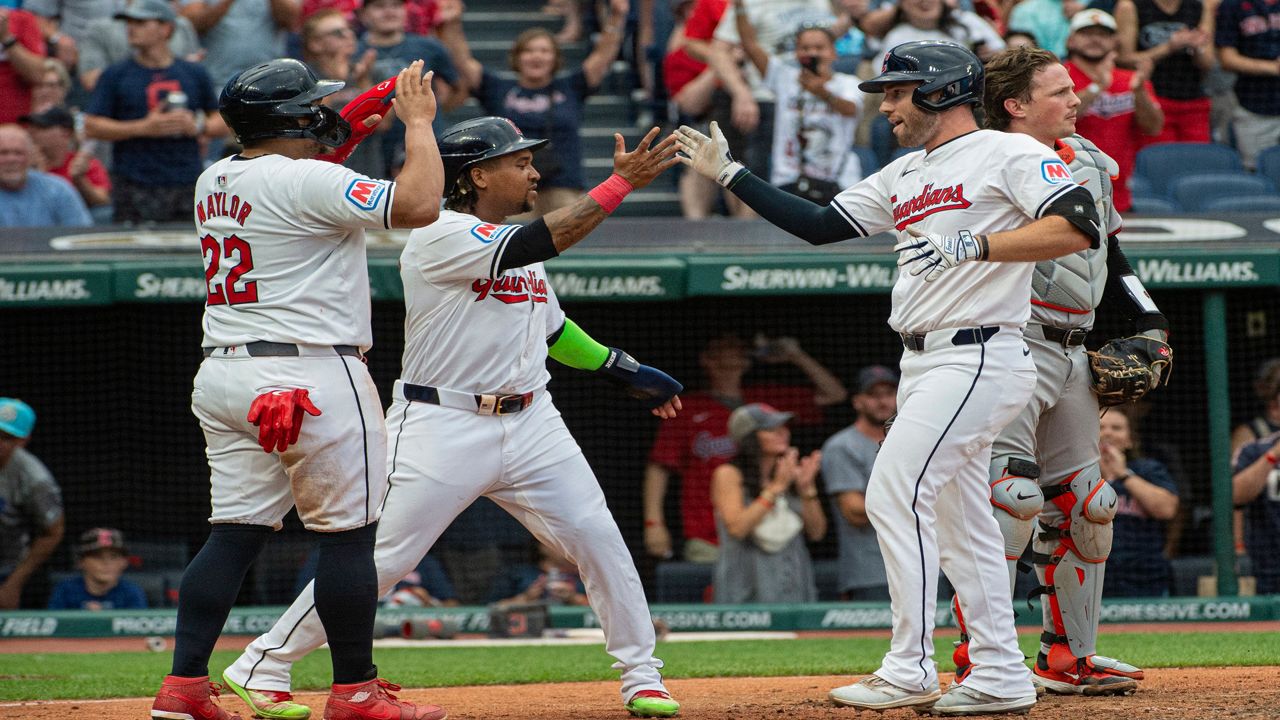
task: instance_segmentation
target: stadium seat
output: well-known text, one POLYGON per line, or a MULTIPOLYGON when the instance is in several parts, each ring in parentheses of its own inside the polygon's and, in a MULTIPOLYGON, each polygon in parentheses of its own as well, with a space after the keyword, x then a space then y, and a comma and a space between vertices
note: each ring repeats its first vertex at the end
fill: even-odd
POLYGON ((1266 177, 1272 181, 1278 187, 1280 187, 1280 145, 1276 145, 1262 151, 1257 158, 1257 171, 1259 175, 1266 177))
POLYGON ((1185 556, 1170 559, 1172 574, 1170 593, 1174 596, 1196 596, 1198 592, 1198 583, 1199 577, 1207 575, 1216 575, 1216 564, 1213 556, 1185 556))
POLYGON ((1270 194, 1266 195, 1247 195, 1236 197, 1217 198, 1204 203, 1203 209, 1207 212, 1271 212, 1280 211, 1280 194, 1270 194))
POLYGON ((677 561, 659 563, 656 568, 656 603, 702 603, 705 599, 705 594, 712 582, 713 565, 677 561))
POLYGON ((1147 179, 1139 175, 1134 174, 1129 179, 1129 190, 1133 196, 1142 195, 1150 196, 1155 194, 1155 190, 1147 179))
POLYGON ((1172 202, 1164 198, 1151 195, 1133 195, 1130 212, 1140 215, 1162 215, 1175 214, 1179 212, 1172 202))
POLYGON ((1158 143, 1142 148, 1137 154, 1134 172, 1147 180, 1157 195, 1169 195, 1172 199, 1170 184, 1172 180, 1186 175, 1191 172, 1202 173, 1244 173, 1241 157, 1233 148, 1213 143, 1158 143))
POLYGON ((1209 201, 1224 198, 1238 198, 1244 196, 1275 194, 1275 186, 1267 178, 1241 173, 1217 172, 1197 173, 1171 179, 1168 185, 1169 192, 1178 208, 1184 212, 1196 212, 1206 210, 1205 206, 1209 201))

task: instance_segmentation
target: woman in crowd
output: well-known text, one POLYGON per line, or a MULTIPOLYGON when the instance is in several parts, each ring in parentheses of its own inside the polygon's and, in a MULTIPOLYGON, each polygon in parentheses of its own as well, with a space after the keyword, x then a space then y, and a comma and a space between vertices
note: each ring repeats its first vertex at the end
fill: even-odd
POLYGON ((880 45, 886 50, 907 42, 922 40, 947 40, 959 43, 971 49, 984 62, 1005 47, 1005 43, 995 27, 972 11, 963 10, 944 0, 902 0, 898 5, 892 27, 883 37, 880 45))
POLYGON ((1104 595, 1110 597, 1162 597, 1169 593, 1172 569, 1165 553, 1168 523, 1176 516, 1179 504, 1178 488, 1165 466, 1158 461, 1140 456, 1134 425, 1135 413, 1127 406, 1109 408, 1100 420, 1100 468, 1103 481, 1110 482, 1118 497, 1117 513, 1113 521, 1114 536, 1112 549, 1108 561, 1104 595))
POLYGON ((786 425, 793 413, 779 411, 760 402, 741 406, 730 415, 728 430, 739 446, 737 456, 715 469, 711 481, 711 494, 721 551, 713 574, 715 603, 736 603, 811 602, 817 600, 813 566, 804 540, 818 541, 825 535, 827 525, 815 483, 822 457, 818 450, 801 459, 796 448, 790 446, 791 434, 786 425))
POLYGON ((580 134, 586 99, 599 88, 617 55, 623 39, 629 7, 628 0, 609 0, 610 11, 595 48, 578 69, 562 73, 563 57, 559 44, 550 32, 541 28, 531 28, 518 35, 510 51, 510 66, 516 77, 505 77, 484 66, 472 54, 462 28, 462 3, 458 0, 440 0, 438 6, 439 36, 448 48, 462 82, 480 102, 487 114, 509 118, 528 136, 550 139, 550 143, 536 155, 535 165, 540 175, 535 213, 541 215, 574 202, 582 193, 584 183, 580 134))

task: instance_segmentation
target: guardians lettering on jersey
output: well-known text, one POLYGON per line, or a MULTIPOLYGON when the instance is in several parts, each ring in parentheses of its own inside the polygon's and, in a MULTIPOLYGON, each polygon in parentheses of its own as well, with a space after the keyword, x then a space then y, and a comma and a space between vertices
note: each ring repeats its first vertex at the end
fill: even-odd
POLYGON ((893 214, 896 229, 900 230, 934 213, 950 210, 968 208, 972 204, 964 196, 963 183, 936 190, 931 182, 925 185, 920 194, 899 204, 896 194, 890 197, 890 201, 893 205, 893 214))
POLYGON ((540 303, 547 303, 547 284, 545 279, 539 278, 535 272, 529 272, 527 277, 523 275, 504 275, 496 280, 486 278, 474 280, 470 289, 478 295, 473 302, 479 302, 489 297, 507 304, 515 304, 527 302, 540 303))
MULTIPOLYGON (((205 199, 196 203, 196 211, 199 224, 203 224, 209 219, 222 216, 230 218, 239 225, 244 226, 245 222, 254 207, 249 202, 241 200, 240 196, 232 194, 229 201, 227 192, 215 192, 207 195, 205 199)), ((218 181, 220 186, 225 185, 225 176, 219 176, 218 181)))

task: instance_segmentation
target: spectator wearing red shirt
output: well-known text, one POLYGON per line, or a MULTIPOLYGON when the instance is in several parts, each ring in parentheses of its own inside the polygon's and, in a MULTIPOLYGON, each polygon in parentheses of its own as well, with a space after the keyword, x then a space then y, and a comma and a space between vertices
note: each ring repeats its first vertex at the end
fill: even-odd
POLYGON ((1072 19, 1068 41, 1068 60, 1065 64, 1070 74, 1081 103, 1077 111, 1076 132, 1094 143, 1117 162, 1120 174, 1114 186, 1114 200, 1117 211, 1128 211, 1132 202, 1128 181, 1133 171, 1137 150, 1161 131, 1164 120, 1161 108, 1154 98, 1154 89, 1144 73, 1115 67, 1118 44, 1115 18, 1095 8, 1078 12, 1072 19))
POLYGON ((0 7, 0 124, 14 122, 20 117, 30 112, 32 88, 41 82, 44 72, 43 60, 46 56, 46 44, 35 16, 26 11, 0 7))
POLYGON ((710 496, 712 471, 737 453, 738 448, 727 427, 732 410, 749 403, 763 403, 794 415, 791 426, 819 425, 823 420, 823 408, 843 402, 848 392, 840 381, 790 338, 777 338, 761 344, 754 356, 764 363, 790 363, 807 376, 813 386, 772 385, 760 384, 743 387, 742 378, 752 366, 753 356, 745 342, 733 333, 712 337, 698 357, 708 382, 704 389, 683 396, 683 410, 678 417, 662 424, 644 472, 644 535, 646 551, 656 558, 671 558, 674 554, 671 534, 666 525, 664 503, 672 474, 680 475, 680 511, 684 541, 682 556, 687 562, 714 563, 718 555, 717 533, 710 496))
POLYGON ((41 154, 47 172, 62 177, 72 184, 90 209, 109 205, 111 184, 108 173, 101 163, 90 153, 83 149, 78 149, 75 134, 75 118, 66 107, 56 106, 40 113, 24 116, 22 120, 41 154))

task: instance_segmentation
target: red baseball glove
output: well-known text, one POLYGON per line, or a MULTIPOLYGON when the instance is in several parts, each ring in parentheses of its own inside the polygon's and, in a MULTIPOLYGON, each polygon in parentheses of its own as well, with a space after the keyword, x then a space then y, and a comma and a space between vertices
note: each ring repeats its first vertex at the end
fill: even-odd
POLYGON ((378 124, 376 121, 367 127, 365 121, 373 115, 384 115, 394 97, 397 77, 393 77, 380 83, 352 100, 340 111, 340 115, 351 125, 352 131, 348 141, 329 153, 318 155, 319 159, 339 164, 344 162, 361 142, 374 132, 378 124))
POLYGON ((259 427, 259 443, 265 452, 269 453, 275 450, 282 452, 297 441, 305 415, 318 416, 323 413, 309 400, 308 390, 297 388, 287 388, 268 391, 255 398, 247 416, 249 422, 259 427))

